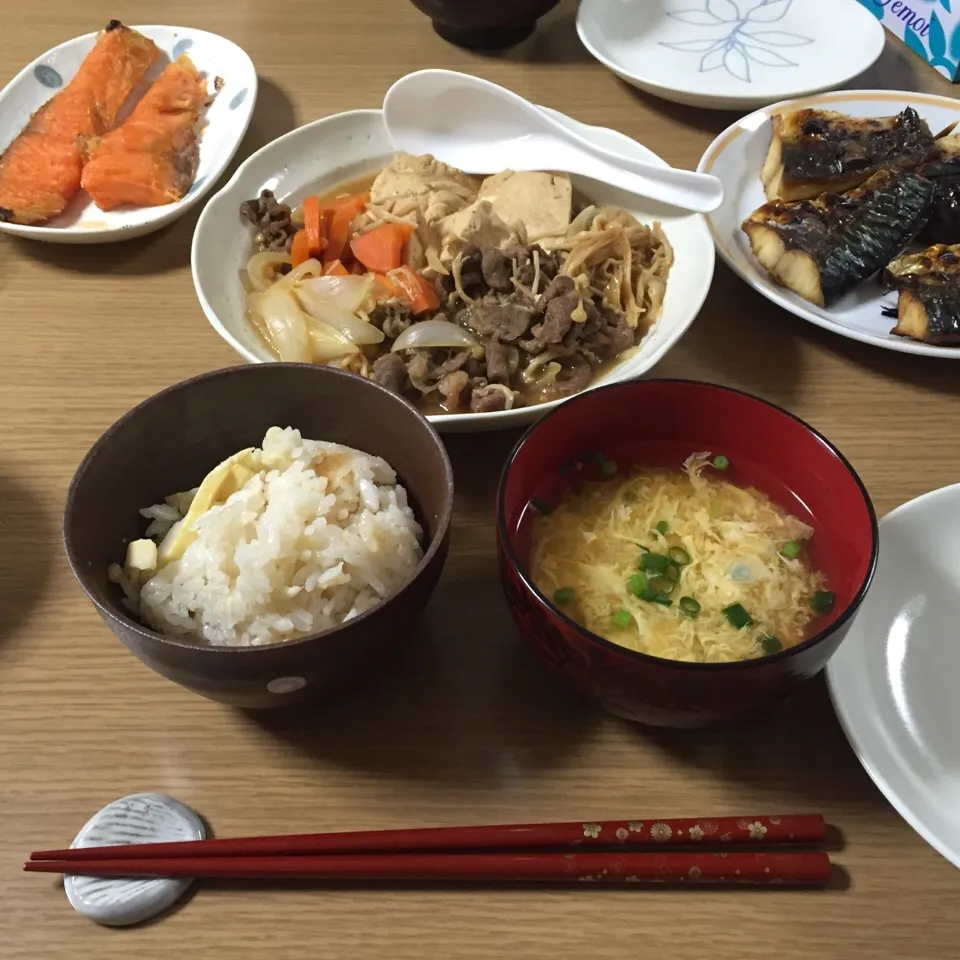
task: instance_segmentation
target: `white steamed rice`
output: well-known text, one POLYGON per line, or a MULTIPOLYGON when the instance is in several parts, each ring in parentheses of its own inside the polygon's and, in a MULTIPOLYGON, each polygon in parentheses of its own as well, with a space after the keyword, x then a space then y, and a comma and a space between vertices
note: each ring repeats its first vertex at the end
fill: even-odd
MULTIPOLYGON (((294 639, 341 624, 381 602, 411 578, 422 556, 420 528, 394 470, 385 460, 339 444, 302 439, 298 430, 270 428, 262 446, 273 468, 256 474, 222 504, 210 507, 195 523, 196 537, 179 558, 162 567, 140 587, 126 578, 118 566, 111 567, 110 576, 124 588, 128 602, 145 624, 167 634, 216 645, 253 646, 294 639)), ((140 511, 152 521, 146 535, 161 538, 188 510, 194 490, 140 511)))

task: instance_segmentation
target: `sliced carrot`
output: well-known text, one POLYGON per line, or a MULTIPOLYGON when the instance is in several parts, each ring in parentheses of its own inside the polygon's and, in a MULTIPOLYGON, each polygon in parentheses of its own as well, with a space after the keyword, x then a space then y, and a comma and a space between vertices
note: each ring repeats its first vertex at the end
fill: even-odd
POLYGON ((404 291, 388 274, 382 273, 375 273, 376 286, 374 287, 375 295, 380 299, 406 299, 406 295, 404 291))
POLYGON ((322 222, 320 201, 318 196, 312 195, 304 199, 303 206, 304 228, 307 235, 307 239, 311 256, 318 256, 322 254, 325 245, 322 230, 322 222))
POLYGON ((323 276, 346 276, 350 273, 339 259, 337 259, 326 265, 323 271, 323 276))
POLYGON ((296 267, 310 258, 311 254, 308 235, 306 229, 297 231, 293 238, 291 246, 291 258, 292 266, 296 267))
POLYGON ((376 272, 386 272, 400 267, 402 263, 403 248, 413 232, 413 227, 407 224, 386 223, 368 232, 355 237, 351 241, 351 248, 356 258, 370 270, 376 272))
POLYGON ((348 246, 350 226, 355 218, 364 208, 369 201, 369 193, 364 193, 336 199, 329 204, 330 219, 327 246, 324 252, 324 263, 338 259, 343 259, 343 255, 348 246))
POLYGON ((439 306, 439 298, 433 285, 419 273, 407 266, 403 266, 389 273, 389 277, 403 292, 403 296, 409 303, 414 314, 418 314, 430 310, 436 310, 439 306))

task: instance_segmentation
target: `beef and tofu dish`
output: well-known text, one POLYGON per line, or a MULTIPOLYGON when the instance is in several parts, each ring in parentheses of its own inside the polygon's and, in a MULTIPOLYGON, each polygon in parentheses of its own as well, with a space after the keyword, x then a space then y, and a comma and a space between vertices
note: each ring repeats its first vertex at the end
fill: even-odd
POLYGON ((768 201, 741 224, 756 258, 774 281, 820 307, 829 307, 855 287, 875 275, 898 296, 894 334, 937 345, 960 345, 960 134, 954 134, 952 125, 935 136, 916 111, 909 107, 894 117, 858 118, 831 111, 804 109, 772 115, 772 140, 761 176, 768 201))
POLYGON ((567 174, 505 171, 483 178, 469 176, 428 156, 396 155, 384 169, 291 208, 266 191, 241 206, 241 213, 256 228, 255 249, 246 269, 248 319, 279 360, 330 364, 364 375, 411 399, 426 413, 492 412, 556 400, 578 392, 639 343, 660 315, 674 253, 659 224, 643 225, 623 208, 593 205, 576 193, 567 174))

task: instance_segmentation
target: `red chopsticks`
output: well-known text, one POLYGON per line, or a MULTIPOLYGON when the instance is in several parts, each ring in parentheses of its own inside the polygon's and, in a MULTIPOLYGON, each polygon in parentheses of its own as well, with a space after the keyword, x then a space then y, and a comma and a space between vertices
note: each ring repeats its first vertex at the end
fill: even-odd
POLYGON ((417 854, 303 856, 130 858, 125 860, 30 860, 23 866, 27 872, 66 873, 112 877, 172 877, 253 879, 270 878, 304 878, 345 881, 374 880, 553 882, 580 881, 635 883, 707 883, 712 884, 826 886, 832 869, 828 855, 818 851, 781 853, 684 851, 635 853, 417 854))
POLYGON ((826 835, 826 823, 821 815, 768 816, 601 821, 433 828, 231 838, 197 841, 77 848, 40 851, 31 854, 31 860, 114 860, 134 858, 257 856, 280 856, 309 854, 425 852, 482 849, 516 849, 602 847, 661 847, 665 845, 752 845, 809 844, 822 842, 826 835))
POLYGON ((554 882, 571 881, 826 886, 832 869, 828 855, 817 850, 777 849, 818 843, 826 837, 826 824, 820 815, 796 815, 579 822, 273 836, 37 851, 24 866, 25 871, 114 877, 295 878, 348 881, 375 880, 554 882))

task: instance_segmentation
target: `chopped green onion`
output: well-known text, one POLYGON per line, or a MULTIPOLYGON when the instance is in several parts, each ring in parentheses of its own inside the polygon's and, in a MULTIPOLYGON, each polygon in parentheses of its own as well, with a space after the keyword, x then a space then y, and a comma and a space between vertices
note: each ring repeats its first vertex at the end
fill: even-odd
POLYGON ((657 596, 656 591, 646 586, 638 595, 639 599, 650 602, 654 602, 657 596))
POLYGON ((671 561, 665 568, 664 575, 671 583, 675 584, 679 581, 681 572, 679 566, 675 563, 671 561))
POLYGON ((571 587, 564 587, 557 589, 554 593, 553 598, 556 604, 560 606, 564 606, 570 604, 575 598, 575 590, 571 587))
POLYGON ((629 627, 633 619, 630 613, 626 610, 620 609, 613 614, 612 621, 615 628, 622 629, 629 627))
POLYGON ((605 459, 600 462, 600 472, 606 477, 612 477, 616 475, 618 471, 618 467, 616 461, 605 459))
POLYGON ((810 608, 817 613, 825 613, 829 612, 833 609, 835 601, 835 594, 828 591, 816 591, 809 601, 810 608))
POLYGON ((650 552, 646 552, 641 558, 640 563, 640 569, 657 573, 663 573, 666 569, 670 561, 667 556, 650 552))
POLYGON ((655 594, 653 603, 654 602, 664 606, 671 606, 673 602, 669 598, 661 594, 655 594))
POLYGON ((674 546, 668 549, 668 555, 671 561, 681 566, 687 565, 692 562, 692 558, 688 551, 682 547, 674 546))
POLYGON ((789 560, 795 559, 800 555, 801 547, 799 543, 795 541, 789 541, 781 548, 780 552, 783 557, 789 560))
POLYGON ((665 535, 669 529, 667 521, 661 520, 656 524, 655 528, 660 535, 665 535))
POLYGON ((723 609, 723 613, 730 624, 738 630, 755 623, 743 606, 739 603, 735 603, 723 609))
POLYGON ((532 504, 542 515, 547 516, 552 513, 552 509, 550 505, 543 500, 538 498, 536 498, 531 501, 532 504))
POLYGON ((688 596, 680 597, 678 605, 682 612, 691 619, 696 619, 701 611, 701 604, 693 598, 688 596))
POLYGON ((677 585, 675 581, 671 581, 665 576, 656 576, 650 580, 649 584, 650 588, 658 594, 665 596, 669 596, 675 590, 677 585))
POLYGON ((728 469, 730 462, 726 456, 721 454, 714 457, 712 461, 712 466, 719 471, 724 471, 728 469))
POLYGON ((581 462, 588 462, 593 461, 601 463, 607 459, 604 453, 600 451, 594 451, 583 454, 580 458, 581 462))
POLYGON ((777 637, 770 635, 761 635, 758 640, 759 645, 765 654, 772 654, 780 651, 784 648, 781 642, 777 637))
POLYGON ((650 553, 651 552, 650 548, 640 543, 636 543, 637 547, 646 553, 650 553))
POLYGON ((573 461, 566 461, 558 467, 557 472, 562 475, 567 473, 574 469, 576 465, 573 461))
POLYGON ((635 596, 640 597, 644 591, 648 589, 648 581, 645 574, 639 572, 632 575, 627 582, 627 588, 629 592, 635 596))

